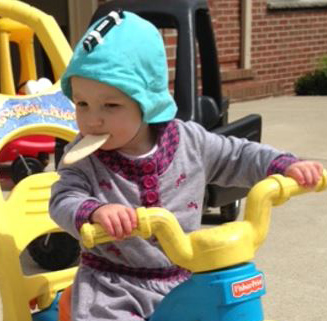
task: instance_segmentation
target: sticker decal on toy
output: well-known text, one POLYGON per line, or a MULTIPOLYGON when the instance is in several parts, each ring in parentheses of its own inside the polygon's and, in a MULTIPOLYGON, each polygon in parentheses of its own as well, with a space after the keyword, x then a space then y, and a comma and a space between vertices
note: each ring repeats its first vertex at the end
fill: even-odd
POLYGON ((75 115, 75 109, 71 102, 63 95, 61 91, 58 92, 31 97, 21 98, 7 98, 3 99, 0 94, 0 137, 3 137, 12 131, 18 128, 29 125, 42 123, 53 124, 60 126, 62 126, 76 130, 77 129, 75 115))
POLYGON ((254 277, 244 280, 236 282, 232 284, 232 291, 233 297, 237 298, 241 298, 243 296, 252 294, 261 290, 264 289, 264 279, 263 274, 259 274, 254 277))

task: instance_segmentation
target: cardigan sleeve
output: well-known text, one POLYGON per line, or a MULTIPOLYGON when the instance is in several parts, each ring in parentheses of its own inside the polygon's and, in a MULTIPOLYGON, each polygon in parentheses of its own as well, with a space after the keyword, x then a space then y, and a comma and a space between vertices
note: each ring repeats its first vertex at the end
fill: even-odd
POLYGON ((60 178, 52 187, 49 208, 50 216, 61 228, 69 233, 76 238, 79 239, 79 230, 82 224, 87 221, 90 214, 97 208, 103 204, 94 196, 93 197, 92 187, 88 177, 80 170, 72 166, 59 170, 60 178))
MULTIPOLYGON (((193 122, 187 122, 183 127, 190 142, 189 143, 196 151, 200 155, 206 177, 206 184, 215 184, 224 187, 250 187, 267 176, 268 170, 272 162, 287 153, 278 150, 273 147, 268 145, 250 141, 246 139, 242 139, 231 136, 227 137, 206 131, 203 127, 193 122)), ((292 154, 286 154, 291 156, 295 158, 292 154)))

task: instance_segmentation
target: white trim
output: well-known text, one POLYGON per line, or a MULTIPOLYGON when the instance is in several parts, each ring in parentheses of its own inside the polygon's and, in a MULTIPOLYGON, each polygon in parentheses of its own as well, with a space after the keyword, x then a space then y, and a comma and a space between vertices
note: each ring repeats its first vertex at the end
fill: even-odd
POLYGON ((290 9, 305 8, 326 7, 327 5, 327 0, 268 0, 268 4, 267 4, 269 9, 290 9))
POLYGON ((92 30, 88 35, 88 37, 91 36, 91 37, 93 36, 98 44, 99 44, 103 43, 103 39, 101 34, 100 32, 96 30, 92 30))
POLYGON ((122 20, 118 12, 113 11, 109 13, 109 17, 110 15, 115 21, 116 25, 119 25, 122 21, 122 20))
POLYGON ((70 44, 74 47, 77 42, 86 30, 88 26, 93 13, 97 9, 98 5, 98 0, 68 0, 69 21, 70 39, 70 44))
POLYGON ((242 5, 241 22, 242 26, 241 31, 241 69, 250 69, 251 67, 251 58, 252 36, 252 0, 242 0, 242 5))

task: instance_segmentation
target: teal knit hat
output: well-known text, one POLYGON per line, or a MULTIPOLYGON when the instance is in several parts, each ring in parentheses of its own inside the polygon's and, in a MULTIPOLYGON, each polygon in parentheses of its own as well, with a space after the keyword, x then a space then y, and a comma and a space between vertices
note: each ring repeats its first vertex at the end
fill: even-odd
POLYGON ((147 123, 156 123, 170 121, 175 117, 177 109, 175 102, 169 91, 168 82, 168 75, 166 55, 164 44, 160 33, 151 23, 130 12, 124 11, 124 16, 120 24, 113 26, 99 41, 90 52, 85 50, 82 43, 103 18, 92 25, 77 45, 75 49, 71 60, 61 80, 62 91, 71 100, 72 94, 70 77, 75 76, 82 77, 97 81, 117 88, 139 103, 140 107, 143 112, 143 121, 147 123))

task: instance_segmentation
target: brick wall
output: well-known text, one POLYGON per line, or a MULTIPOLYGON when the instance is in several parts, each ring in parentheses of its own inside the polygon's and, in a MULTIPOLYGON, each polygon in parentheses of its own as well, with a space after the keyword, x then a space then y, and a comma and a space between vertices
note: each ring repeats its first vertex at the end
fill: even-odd
POLYGON ((223 87, 224 93, 236 100, 252 99, 270 95, 288 95, 294 93, 293 89, 294 81, 300 76, 316 67, 319 60, 327 51, 327 8, 278 10, 273 11, 267 9, 267 0, 253 0, 251 70, 246 72, 246 77, 238 77, 238 75, 244 75, 244 71, 237 73, 240 65, 240 28, 241 0, 209 0, 219 51, 219 58, 222 65, 222 73, 225 80, 223 87))
MULTIPOLYGON (((327 8, 296 9, 282 10, 267 10, 267 0, 252 0, 252 9, 251 70, 241 69, 241 0, 208 0, 215 32, 223 81, 223 92, 233 100, 242 100, 259 98, 271 95, 287 95, 294 94, 293 87, 296 79, 307 72, 313 70, 322 56, 327 53, 327 8)), ((170 73, 171 89, 174 76, 175 50, 176 39, 174 33, 164 30, 163 34, 167 48, 167 53, 170 73)), ((100 4, 105 0, 99 0, 100 4)))
POLYGON ((212 22, 213 26, 216 31, 215 33, 219 54, 219 60, 222 65, 222 70, 232 70, 238 68, 240 59, 240 45, 241 41, 240 37, 241 33, 240 8, 240 0, 211 0, 209 3, 211 11, 212 22))
POLYGON ((163 29, 161 31, 166 47, 166 53, 168 61, 169 75, 170 87, 172 94, 173 92, 173 83, 175 76, 175 72, 176 52, 177 34, 176 30, 172 29, 163 29))

